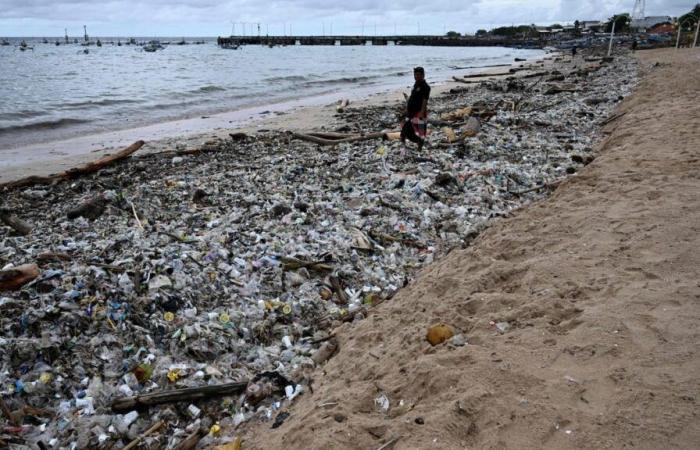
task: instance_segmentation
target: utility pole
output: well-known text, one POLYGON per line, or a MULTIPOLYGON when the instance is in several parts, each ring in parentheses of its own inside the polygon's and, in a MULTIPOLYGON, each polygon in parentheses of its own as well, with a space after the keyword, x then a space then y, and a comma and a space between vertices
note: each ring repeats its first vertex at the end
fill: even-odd
POLYGON ((67 27, 65 30, 65 43, 68 44, 69 42, 69 40, 67 32, 67 27))
POLYGON ((89 39, 88 36, 86 29, 86 25, 84 25, 84 41, 87 42, 88 42, 89 39))
POLYGON ((610 38, 609 47, 607 55, 608 57, 611 56, 613 41, 614 34, 615 30, 616 20, 614 16, 612 26, 610 38))
POLYGON ((697 19, 697 22, 696 28, 693 45, 693 48, 695 48, 697 44, 698 39, 698 35, 700 31, 700 17, 695 19, 697 19))

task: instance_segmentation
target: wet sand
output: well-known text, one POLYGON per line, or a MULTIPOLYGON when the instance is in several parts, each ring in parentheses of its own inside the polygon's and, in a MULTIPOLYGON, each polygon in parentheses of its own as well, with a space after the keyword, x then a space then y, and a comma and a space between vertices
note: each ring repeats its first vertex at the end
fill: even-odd
POLYGON ((423 271, 417 281, 359 323, 345 324, 336 330, 340 352, 312 375, 314 391, 304 395, 288 410, 290 417, 278 428, 270 430, 270 422, 249 426, 243 437, 245 449, 307 449, 548 448, 695 449, 700 441, 700 426, 697 418, 700 364, 698 324, 700 320, 700 159, 700 106, 697 101, 697 88, 700 84, 700 50, 662 50, 638 52, 643 78, 635 94, 620 105, 618 112, 625 115, 605 126, 608 137, 599 145, 600 156, 580 173, 560 185, 553 196, 494 224, 466 250, 458 250, 423 271), (425 341, 426 328, 443 321, 466 335, 466 346, 431 346, 425 341), (384 392, 391 405, 387 414, 378 412, 374 398, 384 392), (509 324, 502 334, 494 326, 501 321, 509 324))

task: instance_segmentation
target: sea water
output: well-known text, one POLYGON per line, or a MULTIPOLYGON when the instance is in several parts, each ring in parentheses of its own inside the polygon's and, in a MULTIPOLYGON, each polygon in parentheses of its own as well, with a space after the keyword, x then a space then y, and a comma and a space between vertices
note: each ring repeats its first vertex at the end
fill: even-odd
POLYGON ((412 82, 412 67, 425 66, 428 82, 443 81, 470 68, 512 63, 514 58, 533 58, 541 55, 542 51, 492 47, 353 46, 244 46, 237 50, 220 49, 211 38, 201 45, 166 45, 164 49, 153 53, 146 52, 138 45, 116 45, 117 38, 103 38, 104 45, 85 47, 74 44, 55 46, 52 39, 47 45, 38 39, 26 39, 33 50, 20 51, 17 38, 8 46, 0 46, 0 150, 24 145, 53 141, 109 131, 141 127, 152 124, 336 93, 339 97, 358 89, 368 92, 410 86, 412 82))

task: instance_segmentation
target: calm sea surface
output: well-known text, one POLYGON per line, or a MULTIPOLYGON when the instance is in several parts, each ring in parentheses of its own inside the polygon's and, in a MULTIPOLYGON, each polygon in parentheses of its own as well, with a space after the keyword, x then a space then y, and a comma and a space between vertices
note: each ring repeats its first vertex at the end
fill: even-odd
POLYGON ((367 91, 412 85, 412 67, 419 65, 426 67, 428 82, 443 81, 464 68, 510 63, 515 57, 532 58, 542 55, 541 51, 486 47, 462 48, 408 46, 297 46, 279 47, 245 46, 238 50, 219 49, 211 38, 202 45, 166 45, 165 49, 150 53, 135 45, 114 45, 107 43, 112 38, 103 38, 103 47, 90 46, 88 55, 82 51, 86 48, 75 44, 55 46, 52 42, 45 44, 36 39, 26 39, 33 50, 20 51, 17 38, 10 41, 12 45, 0 46, 0 150, 17 146, 157 123, 337 92, 341 93, 360 88, 367 91))

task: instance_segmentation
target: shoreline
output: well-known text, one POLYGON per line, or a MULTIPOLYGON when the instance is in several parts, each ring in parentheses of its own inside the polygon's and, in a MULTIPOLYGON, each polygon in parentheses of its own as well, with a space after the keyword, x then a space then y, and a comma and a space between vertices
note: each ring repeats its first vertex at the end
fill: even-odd
MULTIPOLYGON (((231 132, 254 133, 259 130, 286 131, 301 131, 333 127, 336 101, 349 98, 352 106, 374 106, 403 100, 402 93, 410 91, 410 87, 376 87, 355 88, 345 93, 324 94, 204 116, 159 123, 146 126, 86 135, 75 138, 8 148, 0 151, 0 184, 31 176, 45 176, 72 168, 95 159, 108 155, 125 147, 138 140, 147 141, 138 154, 158 153, 170 150, 199 147, 212 140, 226 139, 231 132)), ((503 65, 455 69, 453 73, 486 75, 503 72, 505 68, 531 67, 553 61, 557 53, 546 53, 537 58, 512 63, 507 66, 503 65)), ((437 95, 462 84, 447 78, 432 85, 432 96, 437 95)))

